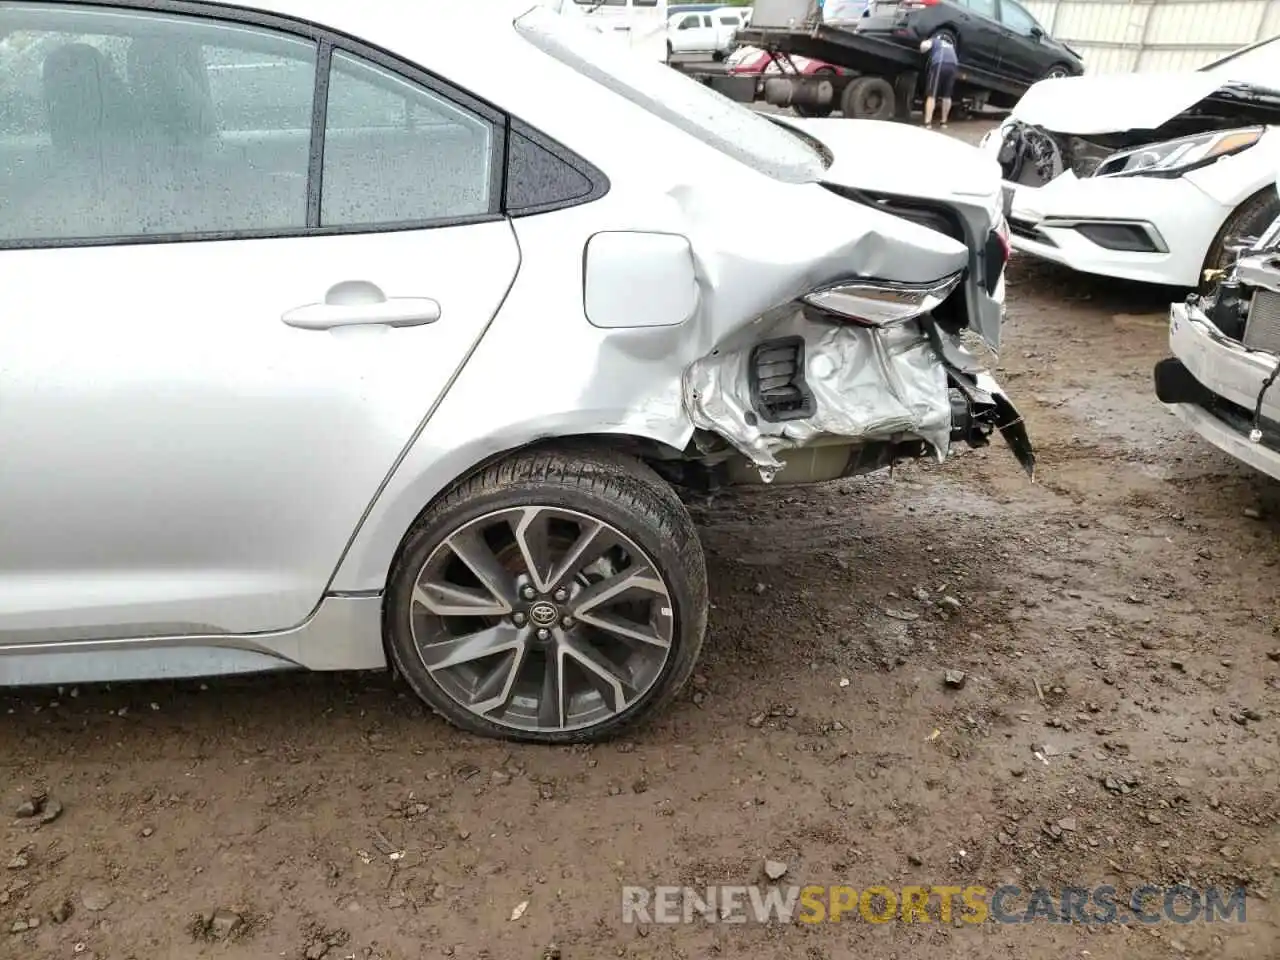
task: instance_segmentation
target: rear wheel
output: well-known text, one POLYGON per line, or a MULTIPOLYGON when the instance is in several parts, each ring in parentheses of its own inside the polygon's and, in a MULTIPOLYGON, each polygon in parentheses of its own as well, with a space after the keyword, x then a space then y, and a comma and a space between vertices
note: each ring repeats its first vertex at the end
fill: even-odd
POLYGON ((884 78, 867 76, 858 78, 847 84, 841 99, 842 113, 848 118, 883 120, 891 120, 895 112, 895 96, 893 88, 884 78))
POLYGON ((1211 245, 1203 263, 1199 281, 1199 290, 1206 295, 1216 289, 1222 275, 1236 262, 1237 254, 1233 248, 1246 238, 1257 238, 1280 214, 1280 198, 1275 187, 1267 187, 1247 199, 1227 218, 1211 245))
POLYGON ((944 28, 936 31, 930 36, 930 40, 939 37, 947 39, 956 51, 958 57, 960 52, 959 39, 956 33, 950 29, 944 28))
POLYGON ((423 701, 455 725, 476 734, 547 743, 565 743, 604 739, 653 715, 671 700, 688 679, 700 651, 706 622, 707 592, 703 553, 691 520, 672 489, 637 460, 615 455, 534 453, 513 457, 460 484, 427 512, 408 535, 390 578, 383 618, 388 649, 395 666, 423 701))

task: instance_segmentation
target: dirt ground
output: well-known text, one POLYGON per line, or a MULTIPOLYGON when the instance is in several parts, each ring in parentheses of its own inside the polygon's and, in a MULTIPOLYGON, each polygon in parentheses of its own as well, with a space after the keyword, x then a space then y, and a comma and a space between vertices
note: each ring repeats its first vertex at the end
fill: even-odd
POLYGON ((1165 352, 1168 291, 1133 287, 1015 261, 1006 334, 997 374, 1026 413, 1042 466, 1033 486, 1001 446, 827 486, 735 495, 695 509, 708 551, 714 605, 703 661, 693 684, 665 717, 624 743, 575 750, 515 747, 453 733, 384 676, 309 676, 20 692, 0 699, 0 958, 486 958, 493 960, 739 957, 796 960, 874 956, 883 960, 1204 957, 1263 960, 1280 956, 1280 665, 1276 590, 1280 489, 1190 436, 1152 397, 1150 368, 1165 352), (622 885, 759 884, 765 858, 781 861, 795 884, 1040 886, 1247 885, 1247 922, 1137 925, 896 923, 623 925, 622 885), (13 816, 24 799, 44 792, 47 821, 13 816), (959 689, 944 682, 947 670, 966 674, 959 689))

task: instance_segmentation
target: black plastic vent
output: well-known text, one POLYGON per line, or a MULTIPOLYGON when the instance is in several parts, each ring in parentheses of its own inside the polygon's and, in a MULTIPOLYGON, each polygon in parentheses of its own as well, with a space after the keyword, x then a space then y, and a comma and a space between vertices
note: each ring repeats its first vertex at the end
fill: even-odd
POLYGON ((990 294, 994 294, 1001 278, 1006 264, 1006 254, 1004 242, 995 231, 991 231, 984 246, 983 261, 984 276, 983 281, 985 288, 990 294))
POLYGON ((793 336, 762 342, 754 347, 750 358, 749 383, 753 404, 760 417, 768 422, 780 422, 811 417, 815 411, 814 398, 804 379, 805 359, 805 343, 802 337, 793 336))

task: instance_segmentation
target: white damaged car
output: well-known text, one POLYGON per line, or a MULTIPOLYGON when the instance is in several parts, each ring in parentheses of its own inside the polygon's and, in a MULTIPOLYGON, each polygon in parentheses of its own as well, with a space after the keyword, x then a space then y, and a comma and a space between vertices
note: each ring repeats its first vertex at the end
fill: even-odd
POLYGON ((1157 363, 1154 373, 1156 397, 1200 436, 1238 460, 1280 481, 1280 308, 1280 216, 1240 256, 1211 292, 1171 305, 1169 343, 1172 356, 1157 363))
POLYGON ((0 684, 43 684, 261 672, 396 668, 427 705, 472 732, 554 743, 606 737, 656 712, 687 682, 703 641, 708 605, 703 550, 676 488, 825 481, 986 442, 998 430, 1029 473, 1035 460, 1020 416, 965 342, 999 346, 1007 249, 998 165, 972 147, 896 124, 773 122, 531 0, 409 5, 399 0, 254 0, 253 4, 43 0, 0 5, 0 316, 0 446, 10 467, 0 475, 0 684), (778 213, 786 230, 743 230, 743 208, 778 213))
POLYGON ((1273 175, 1280 160, 1280 37, 1246 47, 1194 72, 1083 76, 1042 81, 1030 88, 1001 126, 984 137, 982 148, 999 160, 1011 197, 1009 220, 1014 250, 1093 274, 1194 288, 1212 281, 1233 262, 1238 243, 1258 236, 1280 211, 1273 175))

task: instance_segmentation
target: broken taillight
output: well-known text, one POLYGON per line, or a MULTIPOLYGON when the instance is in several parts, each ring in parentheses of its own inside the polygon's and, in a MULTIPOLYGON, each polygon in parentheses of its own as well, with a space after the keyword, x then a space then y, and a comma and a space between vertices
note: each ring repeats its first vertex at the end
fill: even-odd
POLYGON ((959 271, 934 283, 916 284, 887 281, 856 279, 838 282, 814 291, 800 299, 833 318, 871 327, 887 327, 912 320, 932 311, 946 300, 962 279, 963 272, 959 271))

